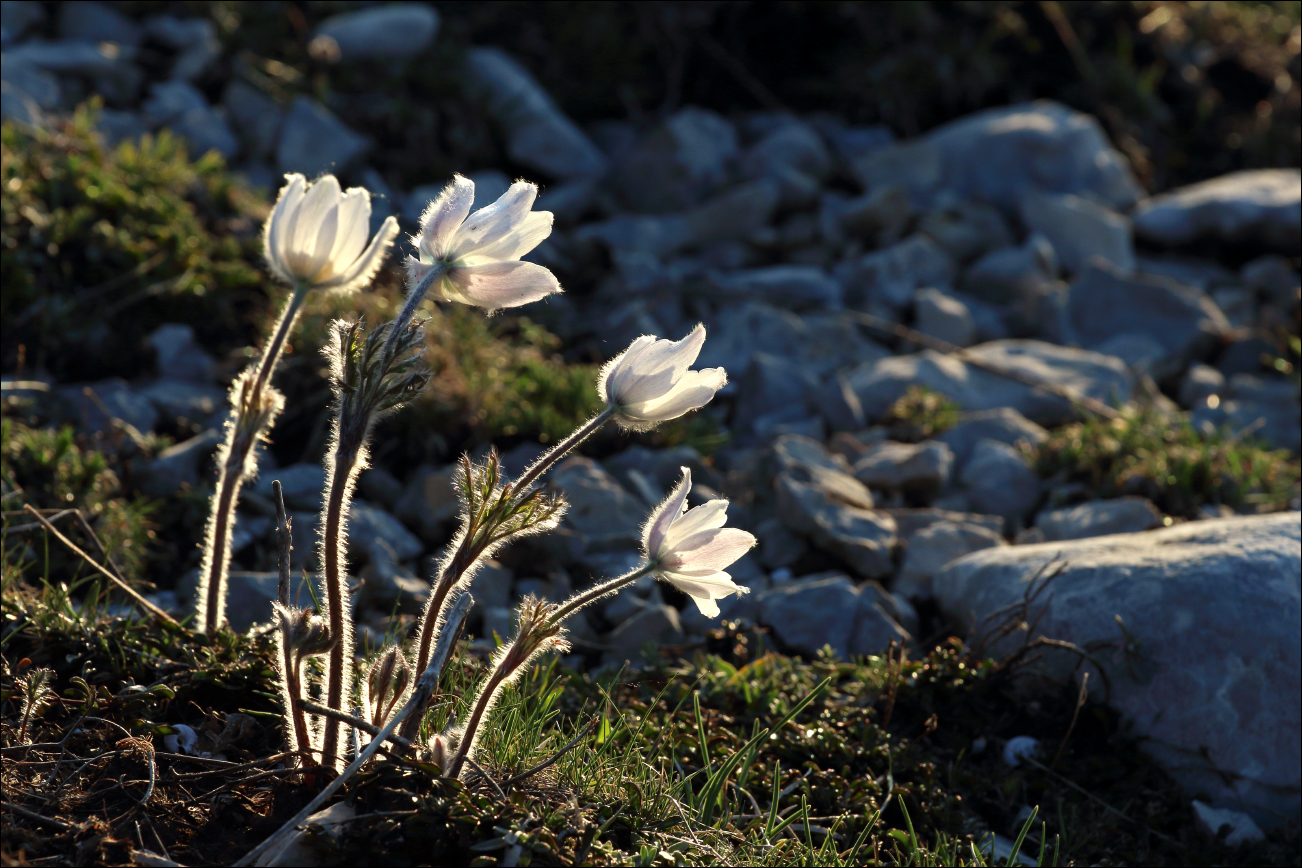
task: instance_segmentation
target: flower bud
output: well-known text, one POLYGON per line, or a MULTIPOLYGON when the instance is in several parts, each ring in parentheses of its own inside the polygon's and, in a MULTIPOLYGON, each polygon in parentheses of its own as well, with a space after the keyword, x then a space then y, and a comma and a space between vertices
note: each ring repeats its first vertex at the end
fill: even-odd
POLYGON ((675 342, 644 335, 634 340, 626 350, 603 367, 598 383, 598 391, 610 407, 615 408, 617 422, 624 427, 636 430, 646 430, 661 422, 676 418, 705 405, 728 382, 726 373, 722 367, 696 371, 688 369, 696 361, 705 339, 705 327, 699 323, 687 337, 675 342))
POLYGON ((367 678, 368 694, 367 698, 372 724, 381 728, 393 709, 401 699, 411 679, 411 670, 405 657, 397 646, 389 646, 371 665, 367 678))

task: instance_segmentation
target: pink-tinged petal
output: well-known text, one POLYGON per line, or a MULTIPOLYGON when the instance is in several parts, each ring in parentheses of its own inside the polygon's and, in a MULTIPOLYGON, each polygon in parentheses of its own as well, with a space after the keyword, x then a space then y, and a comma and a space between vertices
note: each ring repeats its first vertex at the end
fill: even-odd
POLYGON ((370 194, 363 188, 351 188, 342 196, 338 213, 338 228, 334 248, 331 254, 331 277, 351 266, 364 249, 368 240, 371 211, 370 194))
POLYGON ((465 221, 474 200, 474 185, 472 181, 458 174, 425 209, 420 220, 421 231, 419 244, 421 251, 432 259, 445 259, 458 231, 465 221))
POLYGON ((292 282, 294 277, 289 271, 285 256, 285 251, 288 225, 296 213, 305 193, 306 183, 304 176, 295 172, 285 176, 286 184, 282 187, 273 210, 264 227, 264 251, 273 271, 284 280, 292 282))
POLYGON ((643 543, 644 553, 650 560, 657 560, 662 554, 664 538, 673 522, 679 518, 686 506, 686 500, 691 488, 691 473, 689 468, 682 467, 683 476, 678 484, 664 501, 653 511, 643 529, 643 543))
POLYGON ((415 257, 407 256, 404 263, 406 272, 406 281, 409 289, 414 289, 427 274, 434 268, 434 264, 422 262, 415 257))
POLYGON ((727 382, 726 373, 722 367, 697 371, 689 371, 676 383, 670 393, 658 399, 624 406, 624 414, 630 418, 652 422, 659 422, 677 418, 690 411, 701 407, 708 403, 727 382))
POLYGON ((657 341, 654 336, 644 335, 635 339, 624 352, 612 359, 604 365, 598 381, 598 393, 608 402, 617 403, 622 389, 626 388, 629 378, 634 376, 637 360, 657 341))
POLYGON ((673 571, 688 574, 721 570, 731 565, 755 545, 757 539, 748 532, 735 528, 721 527, 697 532, 684 538, 675 539, 674 528, 670 529, 665 547, 669 549, 675 562, 673 571))
POLYGON ((384 222, 366 249, 348 268, 331 279, 318 285, 322 289, 345 291, 355 289, 370 281, 383 263, 398 232, 397 219, 390 215, 384 222))
POLYGON ((453 268, 448 277, 458 301, 491 310, 521 306, 561 291, 558 280, 548 269, 533 263, 513 261, 489 263, 475 266, 453 268))
POLYGON ((528 212, 521 223, 495 242, 474 249, 463 256, 460 261, 466 265, 474 265, 494 261, 508 261, 517 260, 534 249, 552 233, 553 219, 552 212, 528 212))
POLYGON ((466 219, 448 251, 447 257, 456 262, 481 247, 493 244, 521 224, 530 210, 537 195, 537 186, 523 181, 516 181, 496 202, 473 213, 466 219))
POLYGON ((700 532, 723 527, 727 519, 728 500, 716 499, 688 510, 673 526, 666 538, 666 545, 670 548, 677 548, 678 541, 700 532))

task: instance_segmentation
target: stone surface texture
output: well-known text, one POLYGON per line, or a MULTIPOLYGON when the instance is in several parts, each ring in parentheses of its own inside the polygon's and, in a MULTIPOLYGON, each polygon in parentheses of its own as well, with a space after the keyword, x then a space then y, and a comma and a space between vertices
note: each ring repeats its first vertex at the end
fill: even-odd
MULTIPOLYGON (((1215 805, 1249 812, 1262 825, 1277 826, 1298 811, 1302 751, 1302 570, 1298 512, 1256 517, 1237 517, 1195 522, 1145 533, 979 551, 950 565, 933 582, 941 609, 959 622, 971 640, 978 641, 995 627, 986 618, 1029 597, 1035 633, 1088 648, 1111 682, 1110 702, 1133 722, 1135 734, 1146 738, 1145 748, 1191 791, 1211 794, 1215 805), (1056 564, 1062 571, 1046 582, 1044 577, 1056 564)), ((1052 678, 1071 679, 1081 661, 1075 654, 1048 652, 1039 664, 1052 678)), ((986 650, 997 655, 1012 652, 1027 636, 1014 634, 986 650)), ((1095 698, 1105 697, 1105 682, 1096 671, 1088 685, 1095 698)))

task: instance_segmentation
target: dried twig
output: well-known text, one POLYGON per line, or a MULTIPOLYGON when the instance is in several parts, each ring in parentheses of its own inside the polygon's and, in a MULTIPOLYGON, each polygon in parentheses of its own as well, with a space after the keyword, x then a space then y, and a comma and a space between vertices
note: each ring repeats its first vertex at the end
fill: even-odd
POLYGON ((546 760, 527 770, 510 778, 502 784, 502 789, 509 792, 510 788, 514 785, 543 771, 553 765, 564 755, 579 745, 583 738, 587 736, 598 719, 594 717, 574 739, 546 760))
POLYGON ((506 796, 503 790, 491 776, 471 757, 465 756, 462 761, 470 764, 474 770, 478 773, 481 778, 491 785, 501 799, 502 798, 505 802, 506 796))
POLYGON ((454 643, 473 601, 472 596, 467 593, 458 598, 452 607, 437 646, 408 701, 386 725, 362 753, 314 799, 272 835, 235 863, 236 867, 253 865, 265 853, 278 852, 287 842, 295 829, 324 804, 360 769, 379 751, 383 743, 411 713, 423 707, 436 690, 442 671, 453 651, 454 643))
POLYGON ((1 799, 0 804, 5 811, 10 811, 17 815, 42 824, 65 831, 74 831, 77 827, 64 821, 44 816, 1 799))
POLYGON ((1121 418, 1117 410, 1095 399, 1084 395, 1068 387, 1018 371, 1006 369, 977 357, 965 349, 899 324, 868 314, 856 311, 845 311, 846 315, 870 327, 885 331, 904 339, 944 354, 953 356, 964 362, 992 373, 1051 393, 1108 420, 1115 420, 1121 418))
POLYGON ((136 602, 157 618, 174 627, 180 627, 179 623, 164 611, 141 595, 124 581, 99 564, 52 525, 36 510, 28 504, 24 509, 35 517, 43 526, 73 552, 78 555, 127 594, 136 602))
MULTIPOLYGON (((340 721, 366 733, 373 738, 380 732, 380 728, 360 718, 350 714, 325 707, 309 700, 301 699, 298 704, 306 711, 340 721)), ((402 749, 410 748, 410 741, 397 734, 391 734, 387 740, 402 749)))

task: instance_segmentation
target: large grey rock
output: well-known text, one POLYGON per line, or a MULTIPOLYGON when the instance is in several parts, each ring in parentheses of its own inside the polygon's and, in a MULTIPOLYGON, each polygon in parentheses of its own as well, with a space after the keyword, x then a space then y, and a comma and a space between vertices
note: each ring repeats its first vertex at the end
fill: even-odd
POLYGON ((739 150, 737 131, 729 120, 709 110, 690 106, 679 110, 655 127, 634 146, 615 161, 611 181, 623 201, 636 212, 661 213, 678 211, 695 205, 724 184, 739 150))
POLYGON ((203 384, 210 384, 215 380, 217 372, 216 360, 196 342, 193 328, 189 325, 169 323, 160 326, 146 339, 155 352, 156 369, 160 377, 173 380, 203 384))
POLYGON ((108 433, 115 429, 112 420, 118 420, 130 425, 143 435, 152 431, 158 420, 159 414, 152 401, 147 397, 135 391, 121 378, 111 378, 97 383, 59 387, 56 393, 66 404, 73 421, 89 432, 108 433))
POLYGON ((914 327, 917 331, 959 347, 966 347, 974 343, 976 335, 975 320, 969 307, 959 298, 935 288, 928 287, 917 291, 914 303, 916 316, 914 327))
POLYGON ((200 424, 210 422, 219 423, 225 414, 227 393, 213 386, 174 380, 165 379, 138 388, 139 393, 151 401, 162 418, 174 424, 200 424), (216 417, 219 412, 223 414, 221 418, 216 417))
POLYGON ((0 69, 0 80, 4 82, 6 94, 17 94, 30 101, 41 110, 48 111, 58 107, 61 95, 60 86, 57 77, 31 64, 6 62, 0 69))
MULTIPOLYGON (((838 191, 827 191, 821 196, 816 227, 823 241, 830 245, 839 245, 850 239, 859 239, 871 247, 889 246, 898 242, 915 216, 904 191, 898 187, 890 185, 874 189, 853 199, 838 191)), ((797 225, 794 218, 788 225, 797 225)))
POLYGON ((662 603, 645 606, 615 628, 608 636, 607 641, 615 655, 635 655, 647 643, 673 643, 682 641, 684 637, 678 611, 662 603))
POLYGON ((709 335, 698 361, 698 367, 720 366, 733 373, 743 371, 756 351, 788 359, 823 376, 837 369, 886 358, 891 354, 886 348, 864 337, 856 324, 838 312, 831 311, 800 315, 760 302, 749 302, 739 305, 726 305, 709 323, 709 335))
POLYGON ((1056 281, 1058 272, 1058 260, 1052 244, 1041 235, 1031 235, 1021 247, 1004 247, 993 250, 976 260, 964 274, 961 286, 964 291, 984 301, 996 304, 1005 304, 1035 300, 1046 292, 1056 281))
POLYGON ((919 492, 929 496, 933 495, 947 484, 954 456, 948 446, 938 441, 927 441, 915 444, 887 441, 869 447, 866 453, 854 463, 854 473, 856 478, 874 490, 919 492))
POLYGON ((498 48, 478 48, 470 51, 466 59, 466 72, 475 92, 485 100, 488 109, 506 131, 508 155, 516 162, 558 178, 599 177, 607 171, 607 159, 592 142, 561 110, 526 69, 498 48))
POLYGON ((991 203, 1012 214, 1025 190, 1034 188, 1089 197, 1121 210, 1130 208, 1142 194, 1124 157, 1110 146, 1097 120, 1053 101, 1038 101, 982 111, 942 125, 921 138, 868 153, 851 165, 865 188, 890 183, 905 185, 916 203, 924 207, 942 190, 952 191, 961 197, 991 203))
POLYGON ((648 253, 663 257, 677 252, 718 242, 743 240, 768 223, 779 204, 780 193, 776 184, 766 178, 733 186, 688 211, 662 216, 621 215, 606 221, 583 226, 574 235, 579 241, 598 241, 613 249, 648 253))
POLYGON ((222 113, 207 105, 201 108, 190 110, 171 122, 173 132, 188 142, 188 153, 195 159, 214 150, 228 160, 239 151, 239 143, 222 113))
POLYGON ((843 269, 847 303, 858 307, 869 301, 875 301, 896 309, 902 309, 911 302, 917 289, 930 286, 950 286, 955 276, 955 264, 946 252, 926 235, 917 234, 893 246, 866 254, 862 258, 843 269))
POLYGON ((253 491, 267 498, 273 498, 272 482, 280 481, 285 502, 288 510, 319 510, 324 502, 324 489, 326 474, 324 467, 318 463, 298 463, 266 472, 260 474, 251 487, 253 491))
POLYGON ((932 210, 923 215, 919 223, 919 231, 931 237, 956 261, 967 263, 988 252, 1013 246, 1014 239, 1004 219, 996 207, 942 195, 938 197, 932 210))
POLYGON ((381 544, 387 546, 392 552, 395 560, 410 560, 420 555, 424 547, 420 540, 408 530, 395 518, 380 508, 364 502, 354 500, 350 506, 347 532, 350 546, 359 554, 369 558, 372 549, 381 544))
POLYGON ((1302 171, 1292 169, 1261 169, 1236 172, 1159 195, 1140 203, 1134 215, 1135 231, 1144 239, 1162 244, 1183 245, 1206 239, 1261 247, 1296 256, 1302 245, 1302 171))
POLYGON ((779 472, 787 474, 801 482, 810 484, 833 500, 861 509, 872 509, 874 505, 871 493, 866 486, 854 478, 852 468, 842 456, 829 452, 821 443, 808 437, 797 435, 785 435, 776 439, 773 446, 775 464, 779 472))
POLYGON ((327 172, 339 172, 348 167, 369 149, 370 143, 366 138, 349 128, 325 107, 308 97, 299 95, 293 102, 284 120, 276 153, 277 166, 281 172, 298 172, 311 177, 327 172))
POLYGON ((20 38, 45 20, 45 10, 39 0, 5 0, 0 5, 0 44, 7 47, 11 42, 20 38))
POLYGON ((986 438, 1011 445, 1022 443, 1032 446, 1037 446, 1048 438, 1048 431, 1012 408, 1000 408, 964 414, 956 425, 936 438, 948 446, 954 455, 954 470, 960 472, 970 457, 977 443, 986 438))
POLYGON ((257 159, 270 159, 275 151, 285 113, 276 101, 259 89, 240 79, 233 79, 224 92, 223 105, 230 116, 235 130, 244 143, 247 154, 257 159))
POLYGON ((409 477, 405 488, 394 507, 394 514, 416 530, 427 540, 434 540, 440 537, 458 517, 461 506, 455 483, 457 468, 454 464, 438 467, 422 465, 409 477))
POLYGON ((171 497, 184 485, 195 487, 199 482, 199 465, 221 444, 222 436, 220 431, 210 428, 192 438, 175 444, 162 451, 152 460, 138 468, 137 483, 143 493, 155 497, 171 497))
POLYGON ((61 39, 78 40, 90 43, 110 42, 133 46, 138 46, 145 32, 139 23, 119 12, 110 5, 94 0, 84 0, 84 2, 64 3, 60 8, 58 33, 61 39))
POLYGON ((1075 338, 1083 345, 1097 345, 1121 333, 1138 333, 1148 335, 1163 345, 1168 353, 1165 363, 1173 367, 1207 349, 1229 330, 1229 324, 1211 299, 1198 290, 1161 278, 1128 276, 1098 263, 1088 265, 1071 285, 1068 306, 1069 323, 1075 338))
POLYGON ((89 79, 95 89, 111 103, 122 103, 132 101, 136 98, 143 79, 143 72, 133 61, 137 52, 130 46, 107 43, 94 44, 77 40, 65 40, 53 42, 34 40, 12 48, 5 52, 4 64, 30 65, 63 76, 76 76, 89 79))
MULTIPOLYGON (((1211 794, 1214 803, 1250 812, 1258 822, 1278 826, 1298 813, 1302 750, 1302 572, 1298 512, 1209 520, 1138 534, 987 550, 962 558, 937 576, 934 584, 941 609, 959 622, 973 642, 990 636, 1002 611, 1035 624, 1035 633, 1092 650, 1089 662, 1070 652, 1042 649, 1037 668, 1066 682, 1082 668, 1105 667, 1107 682, 1095 671, 1088 682, 1092 696, 1109 702, 1129 719, 1146 750, 1192 792, 1211 794), (1036 594, 1032 588, 1054 564, 1062 570, 1036 594), (1033 597, 1027 614, 1016 610, 1026 597, 1033 597)), ((1017 632, 985 649, 996 656, 1011 652, 1030 636, 1017 632)))
POLYGON ((944 520, 930 525, 910 537, 905 557, 892 587, 895 593, 910 599, 919 599, 931 596, 933 579, 951 562, 974 551, 1007 545, 1003 537, 998 531, 976 524, 944 520))
POLYGON ((169 71, 169 77, 175 80, 194 81, 220 56, 222 48, 213 21, 203 17, 181 18, 170 15, 155 15, 146 20, 146 30, 149 36, 178 52, 169 71))
POLYGON ((754 177, 773 175, 783 168, 791 168, 818 180, 826 178, 833 168, 832 160, 822 139, 812 127, 792 118, 776 127, 748 149, 742 158, 742 170, 754 177))
MULTIPOLYGON (((1075 417, 1069 401, 929 349, 913 355, 895 356, 859 366, 848 374, 849 383, 860 400, 865 416, 871 420, 883 418, 893 403, 904 395, 910 385, 921 385, 945 395, 967 411, 1012 408, 1033 421, 1047 425, 1060 424, 1075 417)), ((966 352, 988 364, 1066 386, 1089 397, 1105 402, 1129 400, 1133 387, 1133 377, 1121 360, 1088 351, 1059 346, 1039 341, 1018 339, 987 342, 966 352)))
POLYGON ((1001 516, 1014 522, 1020 521, 1039 499, 1039 481, 1019 451, 1010 445, 994 440, 981 440, 976 445, 960 476, 960 480, 965 488, 969 501, 977 511, 1001 516))
POLYGON ((319 24, 312 39, 331 39, 340 60, 349 61, 360 59, 403 59, 417 54, 427 47, 433 39, 439 27, 439 13, 433 8, 423 4, 397 4, 384 6, 365 8, 332 16, 319 24))
POLYGON ((1257 439, 1274 448, 1285 449, 1297 455, 1302 447, 1302 410, 1296 386, 1285 380, 1269 380, 1246 374, 1236 374, 1230 378, 1222 392, 1223 400, 1205 399, 1194 402, 1191 423, 1208 434, 1215 429, 1225 429, 1233 436, 1257 439))
POLYGON ((1070 507, 1043 511, 1036 516, 1035 526, 1043 532, 1046 541, 1074 540, 1113 534, 1134 533, 1152 529, 1162 524, 1162 515, 1150 501, 1141 497, 1124 497, 1110 500, 1093 500, 1070 507))
POLYGON ((816 546, 840 559, 857 574, 869 578, 883 577, 894 571, 890 552, 896 541, 894 521, 882 512, 850 505, 838 499, 826 488, 802 481, 784 472, 775 482, 782 520, 795 532, 805 535, 816 546))
POLYGON ((743 429, 751 427, 761 416, 778 411, 784 411, 796 418, 802 418, 810 412, 809 403, 819 386, 816 375, 799 365, 785 359, 762 352, 756 352, 737 380, 737 397, 734 424, 743 429))
POLYGON ((563 461, 550 475, 550 484, 562 493, 569 507, 564 520, 572 529, 591 537, 618 537, 635 540, 640 538, 640 529, 647 517, 647 510, 644 504, 626 489, 598 463, 586 457, 574 456, 563 461))
POLYGON ((1136 332, 1123 332, 1094 345, 1091 349, 1103 355, 1116 357, 1125 363, 1130 370, 1152 376, 1163 377, 1171 372, 1172 365, 1165 362, 1169 357, 1169 353, 1163 344, 1149 334, 1136 332))
POLYGON ((769 626, 783 643, 799 653, 813 657, 827 644, 842 658, 884 652, 891 642, 908 643, 911 637, 897 619, 896 614, 905 611, 906 604, 894 599, 873 582, 861 587, 854 585, 846 575, 833 573, 813 576, 781 584, 761 594, 758 599, 758 621, 769 626))
POLYGON ((907 545, 914 535, 925 529, 943 522, 980 527, 998 534, 1002 531, 1004 524, 1003 520, 995 516, 929 507, 930 508, 904 508, 883 510, 896 521, 898 535, 902 543, 907 545))
POLYGON ((778 265, 759 268, 728 272, 717 272, 712 275, 710 282, 713 289, 729 300, 760 300, 779 307, 798 311, 802 310, 841 307, 842 289, 839 283, 818 267, 803 265, 778 265))
POLYGON ((1059 259, 1069 272, 1076 273, 1098 256, 1122 272, 1132 272, 1136 266, 1131 223, 1128 218, 1090 200, 1073 194, 1055 194, 1031 190, 1021 199, 1020 208, 1023 221, 1029 231, 1042 235, 1052 244, 1059 259))

